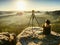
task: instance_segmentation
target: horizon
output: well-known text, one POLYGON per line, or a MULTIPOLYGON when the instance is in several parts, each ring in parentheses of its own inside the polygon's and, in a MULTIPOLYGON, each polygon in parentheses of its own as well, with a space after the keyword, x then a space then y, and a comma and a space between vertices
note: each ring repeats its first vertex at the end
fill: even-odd
POLYGON ((0 11, 29 11, 33 10, 40 11, 51 11, 60 10, 60 5, 59 7, 60 1, 60 0, 0 0, 0 11))

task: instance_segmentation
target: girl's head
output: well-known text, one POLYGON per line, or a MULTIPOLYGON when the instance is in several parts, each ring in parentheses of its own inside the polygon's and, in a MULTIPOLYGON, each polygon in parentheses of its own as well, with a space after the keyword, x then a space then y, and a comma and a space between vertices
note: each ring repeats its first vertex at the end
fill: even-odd
POLYGON ((45 23, 49 25, 50 24, 50 20, 46 20, 45 23))

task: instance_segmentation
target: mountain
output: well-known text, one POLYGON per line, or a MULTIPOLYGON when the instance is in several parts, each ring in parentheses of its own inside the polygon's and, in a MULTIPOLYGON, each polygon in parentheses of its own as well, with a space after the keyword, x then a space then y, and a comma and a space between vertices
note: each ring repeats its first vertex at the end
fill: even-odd
POLYGON ((58 15, 60 15, 60 10, 55 10, 57 11, 46 11, 46 14, 58 15))

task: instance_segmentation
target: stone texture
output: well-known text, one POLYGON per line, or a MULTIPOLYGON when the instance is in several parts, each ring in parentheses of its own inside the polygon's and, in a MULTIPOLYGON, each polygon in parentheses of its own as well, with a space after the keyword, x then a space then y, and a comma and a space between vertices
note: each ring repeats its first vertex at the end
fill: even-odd
POLYGON ((59 45, 60 41, 60 34, 59 34, 55 32, 51 31, 51 35, 43 35, 43 31, 41 27, 35 27, 31 28, 33 27, 29 27, 27 28, 20 33, 17 37, 17 44, 15 45, 59 45))

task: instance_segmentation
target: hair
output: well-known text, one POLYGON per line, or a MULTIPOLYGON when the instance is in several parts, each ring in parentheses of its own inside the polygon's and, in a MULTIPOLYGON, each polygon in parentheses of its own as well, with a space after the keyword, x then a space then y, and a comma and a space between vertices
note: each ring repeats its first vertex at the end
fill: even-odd
POLYGON ((50 20, 46 20, 46 22, 49 26, 50 22, 51 24, 50 20))

